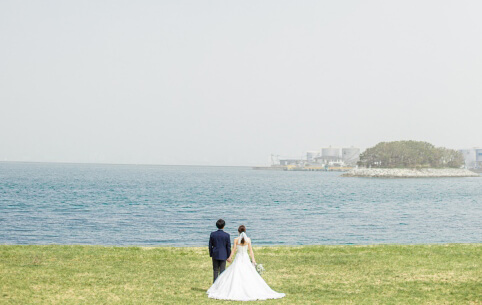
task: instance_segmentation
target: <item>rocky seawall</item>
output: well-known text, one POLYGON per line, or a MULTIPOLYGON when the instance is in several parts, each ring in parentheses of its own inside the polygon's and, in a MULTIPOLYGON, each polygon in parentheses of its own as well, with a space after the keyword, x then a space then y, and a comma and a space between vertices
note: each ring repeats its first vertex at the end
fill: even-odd
POLYGON ((444 177, 480 177, 480 175, 469 170, 465 169, 456 169, 452 168, 440 169, 431 168, 421 169, 411 169, 389 168, 357 168, 343 174, 342 173, 342 177, 367 177, 390 178, 421 178, 444 177))

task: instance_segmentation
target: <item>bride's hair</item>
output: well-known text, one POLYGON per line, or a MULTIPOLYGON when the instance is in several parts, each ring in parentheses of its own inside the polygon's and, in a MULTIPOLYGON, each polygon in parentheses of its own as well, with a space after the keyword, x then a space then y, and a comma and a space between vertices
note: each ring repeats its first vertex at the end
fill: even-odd
MULTIPOLYGON (((240 225, 238 229, 239 234, 243 233, 241 232, 246 232, 246 227, 244 225, 240 225)), ((246 243, 245 242, 244 236, 240 242, 242 244, 246 243)))

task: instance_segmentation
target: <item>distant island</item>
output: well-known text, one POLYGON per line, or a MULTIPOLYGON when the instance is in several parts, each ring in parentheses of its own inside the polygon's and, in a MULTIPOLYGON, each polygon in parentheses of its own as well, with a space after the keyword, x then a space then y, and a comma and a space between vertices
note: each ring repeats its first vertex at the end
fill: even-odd
POLYGON ((382 177, 391 178, 432 177, 479 177, 479 175, 473 172, 463 168, 464 162, 464 156, 458 151, 441 147, 436 147, 428 142, 418 141, 395 141, 391 142, 382 142, 360 154, 360 159, 357 164, 359 167, 341 175, 345 177, 382 177))

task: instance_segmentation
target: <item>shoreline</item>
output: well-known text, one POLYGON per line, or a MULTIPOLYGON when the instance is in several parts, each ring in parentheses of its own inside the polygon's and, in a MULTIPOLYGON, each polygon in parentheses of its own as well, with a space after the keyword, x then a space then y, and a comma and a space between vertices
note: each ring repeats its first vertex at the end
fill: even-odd
POLYGON ((420 169, 398 168, 357 168, 345 173, 340 176, 343 177, 357 177, 380 178, 451 178, 474 177, 480 177, 480 175, 467 169, 444 168, 442 169, 428 168, 420 169))

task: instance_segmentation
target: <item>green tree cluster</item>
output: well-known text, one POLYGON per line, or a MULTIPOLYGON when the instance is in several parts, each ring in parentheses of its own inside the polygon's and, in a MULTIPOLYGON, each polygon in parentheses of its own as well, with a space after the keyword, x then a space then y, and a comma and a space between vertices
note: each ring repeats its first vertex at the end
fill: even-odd
POLYGON ((364 167, 389 168, 460 168, 464 163, 463 155, 458 151, 441 147, 436 147, 428 142, 418 141, 395 141, 393 142, 382 142, 371 148, 369 148, 360 155, 360 160, 357 165, 364 167))

